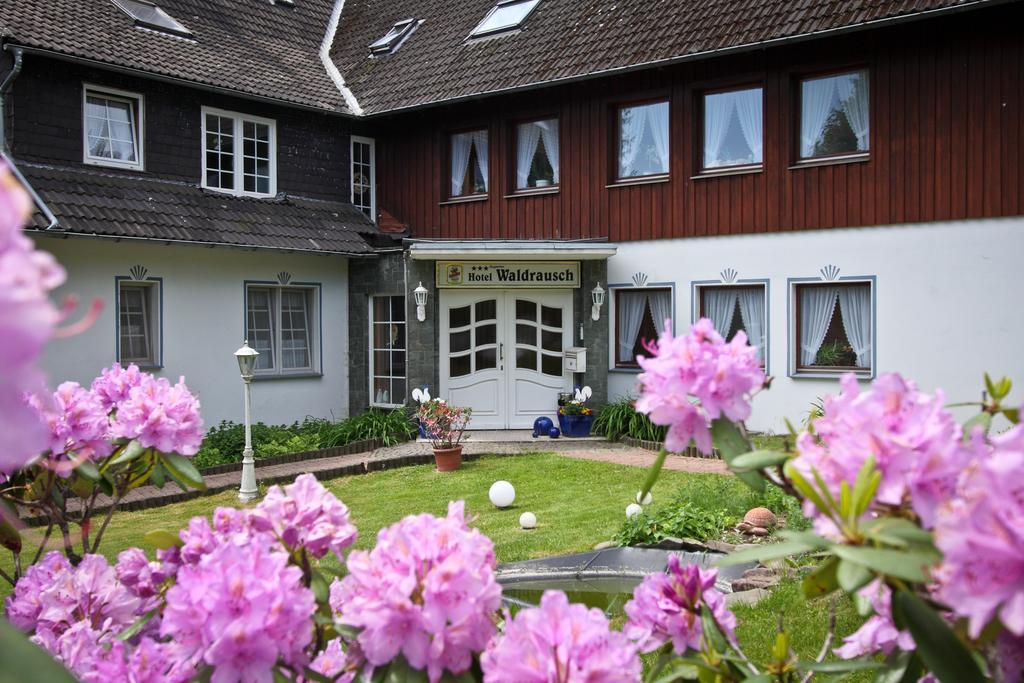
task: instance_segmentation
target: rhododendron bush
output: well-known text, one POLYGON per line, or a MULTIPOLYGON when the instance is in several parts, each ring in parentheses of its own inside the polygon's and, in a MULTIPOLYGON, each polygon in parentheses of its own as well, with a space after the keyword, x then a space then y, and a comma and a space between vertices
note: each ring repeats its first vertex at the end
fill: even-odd
MULTIPOLYGON (((346 506, 309 474, 270 489, 258 504, 243 509, 220 508, 176 531, 154 530, 145 536, 156 552, 129 547, 112 564, 96 551, 121 498, 143 483, 203 488, 202 478, 189 461, 203 438, 198 402, 185 385, 114 364, 86 387, 68 381, 47 392, 34 362, 62 319, 47 294, 62 279, 60 268, 19 233, 28 202, 0 169, 0 423, 9 443, 0 457, 0 543, 12 556, 13 572, 1 576, 14 585, 0 621, 0 672, 18 680, 107 682, 452 681, 495 683, 587 683, 631 681, 801 681, 858 670, 875 670, 878 681, 1020 681, 1024 663, 1024 432, 1006 380, 986 380, 986 395, 961 425, 940 391, 930 395, 897 374, 884 374, 868 385, 849 375, 789 451, 752 450, 745 426, 755 396, 769 384, 742 332, 727 343, 706 319, 681 336, 665 332, 641 359, 639 410, 667 429, 667 439, 640 497, 655 483, 666 454, 694 444, 705 453, 716 448, 735 473, 755 489, 770 482, 801 500, 814 531, 780 531, 781 541, 731 555, 725 563, 799 556, 816 567, 802 582, 809 599, 840 591, 853 595, 866 621, 840 644, 827 637, 816 659, 797 658, 781 617, 775 646, 765 662, 749 656, 736 634, 737 620, 715 586, 716 572, 670 558, 666 571, 645 577, 625 606, 625 624, 614 629, 603 612, 570 602, 562 591, 546 591, 536 607, 503 607, 493 544, 469 523, 462 501, 451 502, 445 516, 413 515, 381 530, 371 551, 350 550, 358 535, 346 506), (43 520, 38 532, 25 527, 27 516, 43 520)), ((461 433, 460 413, 451 414, 446 434, 461 433)))

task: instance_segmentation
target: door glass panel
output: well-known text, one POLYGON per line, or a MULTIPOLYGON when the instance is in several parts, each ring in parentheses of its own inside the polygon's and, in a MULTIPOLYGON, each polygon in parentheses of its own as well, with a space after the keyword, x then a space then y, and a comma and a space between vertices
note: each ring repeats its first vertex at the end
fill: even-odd
POLYGON ((516 367, 519 369, 537 370, 537 352, 529 349, 516 348, 516 367))
POLYGON ((466 331, 450 333, 450 352, 459 352, 469 350, 471 341, 470 338, 470 330, 464 330, 466 331))
POLYGON ((450 357, 450 377, 460 377, 470 374, 471 368, 471 356, 467 355, 459 356, 450 357))
POLYGON ((391 371, 391 354, 387 351, 376 351, 374 354, 374 374, 387 376, 392 374, 391 371))
POLYGON ((542 330, 541 333, 542 348, 547 351, 551 351, 562 352, 562 331, 554 332, 555 331, 542 330))
POLYGON ((536 330, 538 329, 531 325, 521 324, 516 324, 516 344, 527 344, 533 346, 537 346, 537 337, 536 330))
POLYGON ((405 352, 394 352, 392 355, 392 375, 398 377, 404 377, 406 373, 405 364, 405 352))
POLYGON ((465 307, 452 308, 449 312, 449 327, 452 328, 464 327, 470 325, 470 314, 471 310, 470 306, 463 306, 465 307))
POLYGON ((541 370, 543 374, 554 376, 562 376, 562 357, 546 354, 542 354, 542 358, 541 362, 542 366, 541 370))
POLYGON ((541 306, 542 324, 546 326, 561 328, 562 326, 562 310, 563 309, 545 306, 541 306))
POLYGON ((496 319, 496 300, 487 300, 476 303, 476 320, 477 322, 496 319))
POLYGON ((479 346, 487 344, 492 344, 496 343, 496 324, 485 324, 476 328, 476 334, 475 345, 479 346))
POLYGON ((483 349, 476 352, 476 371, 496 368, 496 350, 492 348, 488 349, 483 349))
POLYGON ((517 320, 536 321, 537 318, 536 303, 531 301, 516 299, 516 316, 517 320))

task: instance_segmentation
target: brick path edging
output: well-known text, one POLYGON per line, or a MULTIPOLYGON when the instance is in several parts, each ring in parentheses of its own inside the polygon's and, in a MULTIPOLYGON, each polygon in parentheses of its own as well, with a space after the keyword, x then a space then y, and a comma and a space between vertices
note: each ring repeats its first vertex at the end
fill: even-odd
MULTIPOLYGON (((258 466, 267 466, 291 463, 360 453, 371 452, 383 446, 383 442, 378 439, 368 439, 334 447, 286 454, 264 458, 258 458, 256 462, 258 466)), ((215 465, 200 469, 200 473, 204 475, 220 474, 241 470, 242 465, 240 461, 215 465)))
MULTIPOLYGON (((655 451, 660 451, 662 447, 662 442, 641 440, 626 436, 621 436, 619 442, 631 447, 655 451)), ((701 458, 710 459, 722 459, 718 449, 713 449, 712 455, 706 455, 699 451, 696 447, 691 445, 683 452, 671 454, 683 457, 701 458)))

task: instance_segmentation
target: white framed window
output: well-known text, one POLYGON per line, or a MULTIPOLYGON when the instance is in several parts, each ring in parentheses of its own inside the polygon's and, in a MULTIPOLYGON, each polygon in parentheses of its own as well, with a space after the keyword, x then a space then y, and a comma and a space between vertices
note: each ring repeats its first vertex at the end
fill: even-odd
POLYGON ((315 285, 295 286, 282 286, 258 283, 246 283, 246 337, 251 347, 259 352, 256 364, 256 373, 262 375, 309 374, 319 372, 318 339, 320 326, 319 315, 319 287, 315 285))
POLYGON ((667 320, 673 318, 673 293, 671 287, 650 287, 638 288, 625 287, 611 289, 614 293, 614 368, 638 369, 637 356, 651 356, 644 343, 657 339, 667 320))
POLYGON ((83 163, 137 170, 143 170, 143 148, 144 100, 143 95, 87 84, 83 88, 83 163))
POLYGON ((372 406, 395 407, 404 404, 407 384, 407 358, 405 300, 404 296, 371 296, 370 301, 370 402, 372 406))
POLYGON ((351 143, 350 156, 351 200, 353 205, 369 217, 371 221, 376 222, 375 173, 375 139, 358 136, 351 136, 351 143))
POLYGON ((552 118, 521 123, 516 126, 515 142, 516 146, 516 190, 524 190, 557 187, 559 183, 559 119, 552 118))
POLYGON ((707 170, 761 165, 763 160, 763 91, 761 87, 712 92, 703 94, 703 142, 702 169, 707 170))
POLYGON ((792 337, 795 341, 791 361, 792 375, 801 376, 837 375, 851 371, 866 376, 873 376, 875 355, 874 302, 874 279, 858 280, 849 278, 833 282, 810 281, 791 281, 792 337))
POLYGON ((449 154, 451 174, 450 198, 486 195, 488 191, 489 162, 488 155, 488 130, 483 129, 472 131, 455 133, 450 136, 449 154))
POLYGON ((202 166, 202 186, 207 189, 248 196, 274 196, 276 192, 276 121, 207 107, 202 107, 202 133, 203 143, 202 166))
POLYGON ((767 295, 767 284, 746 282, 741 284, 703 285, 696 286, 696 318, 709 318, 717 330, 728 342, 741 330, 745 332, 749 345, 757 348, 761 366, 765 367, 768 336, 767 295))
POLYGON ((519 28, 541 0, 503 0, 496 4, 472 31, 469 37, 476 37, 509 31, 519 28))
POLYGON ((117 347, 116 354, 118 362, 125 364, 134 363, 142 367, 160 367, 162 358, 160 345, 161 339, 161 317, 162 311, 160 281, 155 279, 138 281, 121 278, 117 280, 117 347))
POLYGON ((869 97, 869 77, 866 68, 854 71, 804 79, 800 81, 800 118, 799 155, 801 159, 814 159, 867 153, 869 149, 870 118, 869 97))
POLYGON ((669 171, 670 153, 669 122, 669 102, 665 101, 624 105, 618 108, 616 117, 617 129, 618 168, 616 178, 622 180, 650 176, 667 175, 669 171))

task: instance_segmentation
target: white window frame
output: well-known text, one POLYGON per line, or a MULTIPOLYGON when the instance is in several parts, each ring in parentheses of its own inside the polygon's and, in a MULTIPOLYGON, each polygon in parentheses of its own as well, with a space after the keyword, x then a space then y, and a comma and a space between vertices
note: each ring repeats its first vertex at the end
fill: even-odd
POLYGON ((271 291, 271 320, 274 349, 274 368, 255 370, 255 377, 259 378, 319 376, 322 374, 321 340, 321 318, 322 314, 320 285, 316 283, 292 283, 284 285, 275 282, 245 281, 243 308, 244 332, 248 337, 249 325, 249 289, 265 289, 271 291), (309 325, 309 365, 301 368, 283 368, 282 359, 281 292, 285 290, 301 290, 306 294, 308 303, 307 314, 309 325))
POLYGON ((853 372, 858 378, 873 379, 877 376, 878 352, 878 332, 877 277, 872 274, 862 276, 844 276, 834 280, 828 280, 820 278, 789 278, 787 282, 788 286, 788 312, 787 317, 789 345, 787 352, 788 377, 796 379, 813 378, 835 379, 847 373, 853 372), (856 285, 865 283, 870 289, 872 337, 871 364, 869 368, 812 369, 800 366, 799 357, 801 344, 797 334, 799 325, 798 318, 800 314, 799 287, 806 285, 856 285))
POLYGON ((277 147, 276 120, 211 107, 203 106, 201 110, 201 187, 208 190, 236 196, 261 197, 274 197, 277 193, 277 147), (233 136, 233 168, 234 188, 228 189, 207 185, 207 115, 229 118, 234 121, 233 136), (269 126, 269 191, 265 193, 244 191, 244 182, 243 125, 247 122, 269 126))
POLYGON ((499 0, 487 13, 470 33, 469 38, 477 38, 506 33, 520 29, 540 4, 540 0, 534 1, 532 6, 526 14, 517 22, 513 24, 508 24, 485 30, 480 29, 492 16, 504 7, 513 5, 524 4, 533 0, 499 0))
MULTIPOLYGON (((350 172, 349 176, 350 186, 350 202, 356 207, 355 194, 355 160, 354 149, 356 144, 364 144, 368 145, 370 153, 370 209, 371 213, 370 220, 376 224, 377 220, 376 174, 375 139, 362 136, 350 135, 350 172)), ((363 207, 356 206, 361 212, 363 207)))
POLYGON ((162 368, 162 281, 157 278, 138 280, 127 278, 117 278, 116 283, 115 317, 116 321, 116 361, 122 363, 133 363, 143 368, 162 368), (146 331, 149 337, 149 356, 145 358, 128 358, 124 356, 124 350, 121 344, 121 310, 122 292, 125 287, 145 290, 145 302, 147 318, 146 325, 146 331))
MULTIPOLYGON (((614 373, 637 373, 642 372, 638 365, 621 365, 618 359, 618 292, 641 292, 651 290, 668 290, 670 294, 670 309, 673 313, 671 320, 671 326, 673 335, 678 328, 678 322, 675 315, 677 303, 676 282, 672 281, 647 282, 639 286, 635 283, 609 283, 606 298, 609 309, 608 320, 609 330, 608 371, 614 373)), ((655 327, 660 331, 661 326, 655 323, 655 327)))
POLYGON ((132 170, 144 170, 144 143, 145 115, 144 98, 142 94, 87 83, 83 83, 82 94, 82 113, 81 117, 83 150, 83 163, 87 164, 132 170), (87 102, 90 94, 117 101, 128 102, 132 108, 131 113, 137 160, 133 162, 129 162, 93 156, 90 153, 87 119, 87 102))
MULTIPOLYGON (((375 401, 374 387, 376 376, 374 362, 377 349, 374 344, 374 327, 377 322, 374 316, 374 300, 379 297, 388 298, 401 298, 406 309, 406 316, 404 321, 400 322, 405 328, 405 340, 406 372, 402 377, 392 374, 386 375, 390 380, 401 379, 405 381, 407 395, 409 391, 408 378, 409 371, 408 314, 405 296, 401 294, 382 294, 378 295, 371 295, 368 302, 369 312, 368 316, 369 322, 368 348, 369 356, 369 406, 394 409, 405 405, 405 395, 400 403, 392 401, 385 403, 375 401)), ((396 324, 395 320, 387 320, 388 324, 396 324)))

